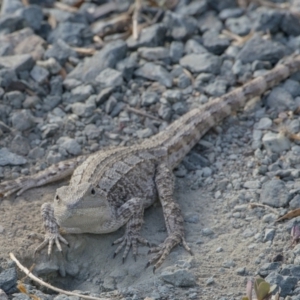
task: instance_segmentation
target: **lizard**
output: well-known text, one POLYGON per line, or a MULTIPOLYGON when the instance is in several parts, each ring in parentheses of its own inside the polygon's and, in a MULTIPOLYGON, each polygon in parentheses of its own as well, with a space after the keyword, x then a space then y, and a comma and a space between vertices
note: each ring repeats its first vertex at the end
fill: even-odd
POLYGON ((148 261, 146 267, 154 263, 153 272, 160 267, 174 247, 181 243, 188 252, 193 253, 185 240, 184 227, 184 220, 179 206, 174 199, 173 195, 174 187, 174 180, 172 171, 207 131, 235 111, 242 107, 252 98, 260 95, 275 86, 295 72, 300 70, 300 55, 292 56, 271 70, 241 86, 203 105, 188 112, 167 126, 165 130, 135 145, 114 147, 98 151, 88 156, 82 155, 69 160, 60 162, 36 174, 13 180, 5 181, 0 184, 0 193, 4 196, 8 196, 13 193, 20 195, 28 189, 39 186, 71 176, 69 185, 58 188, 54 197, 53 203, 44 203, 41 208, 41 212, 46 233, 44 241, 35 249, 35 253, 48 245, 48 252, 50 256, 54 243, 61 252, 61 243, 69 244, 61 234, 66 233, 74 234, 85 233, 94 233, 98 234, 113 232, 125 225, 125 234, 112 244, 120 244, 114 252, 114 258, 124 247, 123 262, 127 256, 131 247, 135 260, 137 255, 138 243, 149 245, 149 242, 140 235, 140 230, 143 223, 143 214, 145 209, 150 206, 158 199, 161 203, 168 236, 160 245, 150 248, 149 253, 154 254, 148 261))

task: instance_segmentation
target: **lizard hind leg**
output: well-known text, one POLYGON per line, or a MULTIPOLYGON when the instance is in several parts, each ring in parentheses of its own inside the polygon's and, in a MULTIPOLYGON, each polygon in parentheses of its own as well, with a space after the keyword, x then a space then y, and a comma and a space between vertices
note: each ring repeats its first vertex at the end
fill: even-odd
POLYGON ((153 273, 162 264, 169 254, 172 249, 177 245, 181 243, 188 252, 192 255, 192 252, 185 240, 184 233, 184 227, 183 225, 184 221, 178 204, 173 200, 174 180, 173 175, 169 167, 164 164, 162 164, 157 167, 157 171, 155 179, 156 186, 158 191, 160 201, 162 205, 163 211, 164 216, 167 229, 168 235, 164 242, 157 247, 150 249, 149 253, 156 253, 147 263, 146 267, 156 262, 153 269, 153 273))
POLYGON ((144 244, 149 246, 149 242, 147 240, 140 236, 140 230, 143 223, 143 219, 144 209, 143 199, 139 198, 132 198, 120 207, 117 213, 118 215, 118 219, 124 219, 124 220, 129 218, 128 222, 126 223, 126 227, 124 236, 120 238, 113 242, 113 245, 120 244, 114 253, 114 259, 118 253, 125 247, 125 248, 122 260, 123 260, 123 264, 128 254, 131 247, 135 261, 136 259, 138 247, 138 243, 144 244))

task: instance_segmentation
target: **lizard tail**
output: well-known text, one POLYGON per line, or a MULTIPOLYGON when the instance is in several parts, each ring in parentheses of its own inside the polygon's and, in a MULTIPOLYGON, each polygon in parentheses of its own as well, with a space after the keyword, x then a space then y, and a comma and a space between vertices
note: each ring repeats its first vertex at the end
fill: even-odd
POLYGON ((168 154, 169 166, 173 168, 178 165, 183 158, 207 131, 239 108, 245 106, 246 102, 256 96, 260 96, 266 91, 275 86, 280 82, 287 78, 292 74, 300 70, 300 55, 288 57, 284 63, 278 65, 273 69, 266 73, 250 81, 242 86, 231 91, 220 97, 214 99, 200 108, 194 109, 177 120, 168 126, 164 134, 160 133, 152 138, 154 143, 156 142, 168 149, 168 154))

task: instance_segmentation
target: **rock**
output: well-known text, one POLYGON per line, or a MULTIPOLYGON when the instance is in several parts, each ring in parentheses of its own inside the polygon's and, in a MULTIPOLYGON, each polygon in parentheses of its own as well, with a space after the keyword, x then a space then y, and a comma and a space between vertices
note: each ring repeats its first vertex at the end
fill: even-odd
POLYGON ((196 53, 194 54, 199 54, 208 53, 207 49, 205 48, 200 44, 196 41, 192 39, 190 39, 186 42, 185 46, 184 51, 186 54, 196 53))
POLYGON ((289 201, 289 206, 291 209, 295 209, 300 207, 300 196, 298 193, 297 196, 296 194, 290 202, 289 201))
POLYGON ((218 11, 220 11, 226 8, 236 8, 237 4, 235 0, 207 0, 207 2, 208 6, 213 8, 214 9, 218 11))
POLYGON ((35 65, 31 71, 30 74, 33 79, 38 83, 41 84, 47 80, 49 75, 49 71, 46 69, 37 65, 35 65))
POLYGON ((281 23, 281 30, 289 36, 291 35, 294 36, 299 36, 300 34, 300 21, 295 14, 292 13, 287 11, 283 16, 281 23))
POLYGON ((225 8, 219 13, 219 17, 221 20, 225 20, 229 18, 237 18, 241 16, 244 12, 242 8, 225 8))
POLYGON ((45 151, 44 149, 39 147, 34 147, 36 148, 31 149, 28 154, 28 157, 32 159, 37 159, 41 158, 45 156, 45 151))
POLYGON ((249 180, 251 181, 246 181, 243 186, 245 187, 243 188, 252 189, 256 190, 261 188, 261 184, 259 180, 249 180))
POLYGON ((1 15, 13 13, 18 10, 18 9, 23 7, 23 5, 21 1, 19 0, 4 0, 2 1, 1 10, 1 15))
POLYGON ((181 65, 186 68, 190 71, 194 73, 206 72, 209 73, 217 74, 219 72, 220 64, 221 66, 221 61, 219 57, 206 53, 208 54, 190 54, 185 56, 181 59, 180 60, 180 65, 181 65))
POLYGON ((206 1, 195 1, 188 4, 183 5, 176 10, 176 13, 184 15, 196 15, 198 16, 204 13, 207 9, 207 5, 206 1))
MULTIPOLYGON (((50 150, 46 158, 48 164, 50 165, 55 164, 62 160, 63 158, 62 154, 58 153, 54 153, 56 152, 50 150)), ((37 269, 36 270, 37 272, 37 269)))
POLYGON ((61 39, 64 41, 68 44, 74 46, 81 46, 82 44, 82 33, 84 29, 85 31, 85 26, 84 24, 69 22, 61 22, 63 23, 59 23, 57 27, 53 30, 52 30, 48 36, 48 42, 52 44, 56 42, 57 40, 61 39))
POLYGON ((177 41, 172 41, 170 45, 169 55, 173 63, 178 63, 183 54, 184 46, 185 45, 181 42, 177 41))
POLYGON ((1 15, 0 18, 0 32, 5 33, 10 33, 23 28, 27 26, 27 24, 26 20, 22 17, 18 16, 14 14, 8 14, 6 15, 1 15))
POLYGON ((262 39, 261 37, 256 35, 248 41, 245 44, 241 51, 239 52, 238 57, 243 63, 251 63, 256 60, 268 61, 272 63, 277 63, 279 59, 281 59, 285 54, 286 48, 280 43, 275 41, 262 39))
POLYGON ((101 88, 115 87, 120 86, 123 84, 123 80, 122 73, 113 69, 109 68, 107 68, 102 71, 101 72, 95 79, 96 82, 99 83, 101 88))
POLYGON ((221 79, 216 79, 211 83, 207 85, 204 89, 204 90, 207 94, 211 96, 216 97, 220 96, 226 93, 227 85, 228 84, 225 80, 221 79))
POLYGON ((1 148, 0 151, 0 166, 13 165, 22 165, 27 163, 27 160, 24 158, 9 151, 9 149, 5 148, 1 148))
POLYGON ((291 79, 287 79, 283 84, 282 87, 294 97, 300 96, 300 86, 299 82, 296 81, 291 79))
POLYGON ((0 290, 0 300, 8 300, 8 298, 5 292, 1 289, 0 290))
POLYGON ((273 179, 269 181, 268 181, 263 184, 262 189, 260 195, 260 199, 261 203, 272 206, 273 207, 283 207, 287 205, 289 201, 289 195, 288 190, 283 181, 278 179, 273 179))
POLYGON ((13 112, 12 115, 11 120, 12 118, 12 123, 13 127, 20 131, 24 131, 29 129, 33 127, 35 124, 33 117, 30 111, 26 109, 24 109, 22 110, 13 112))
POLYGON ((122 60, 117 63, 116 68, 116 69, 122 73, 123 78, 127 81, 131 80, 134 70, 138 67, 137 58, 137 53, 135 52, 134 51, 131 55, 122 60))
POLYGON ((177 269, 173 270, 170 268, 166 268, 164 269, 159 277, 164 281, 178 287, 191 287, 195 286, 196 282, 194 275, 189 271, 185 269, 177 269))
POLYGON ((221 55, 228 47, 230 44, 230 43, 229 39, 219 37, 219 33, 214 31, 206 31, 203 35, 203 43, 206 49, 210 52, 217 55, 221 55))
POLYGON ((98 95, 97 96, 96 101, 97 105, 101 105, 102 104, 110 97, 113 92, 114 88, 110 87, 108 88, 102 89, 98 95))
POLYGON ((105 45, 101 51, 95 53, 92 58, 85 59, 83 63, 79 63, 74 70, 70 72, 67 76, 67 78, 72 78, 77 79, 83 82, 93 82, 98 75, 99 75, 101 71, 107 68, 114 68, 118 61, 119 61, 125 57, 127 52, 127 47, 125 42, 121 40, 118 40, 105 45))
POLYGON ((128 38, 126 42, 129 49, 134 50, 141 47, 155 47, 160 46, 164 44, 164 41, 166 32, 166 28, 163 23, 158 23, 142 29, 137 40, 133 39, 132 35, 128 38))
POLYGON ((72 90, 71 93, 72 96, 70 100, 71 103, 80 102, 81 102, 85 101, 88 97, 94 93, 94 90, 92 86, 90 85, 80 85, 72 90))
POLYGON ((296 285, 298 280, 296 277, 288 276, 283 276, 275 272, 271 272, 265 279, 266 282, 270 283, 271 286, 275 284, 278 288, 279 286, 281 290, 280 295, 282 297, 286 297, 286 296, 291 294, 296 285))
POLYGON ((198 29, 198 25, 197 21, 193 17, 180 15, 170 11, 171 10, 167 10, 164 17, 163 21, 166 25, 169 30, 171 37, 175 40, 179 40, 186 39, 196 33, 198 29))
POLYGON ((21 108, 23 103, 25 99, 25 95, 22 93, 18 91, 14 91, 6 93, 5 93, 3 98, 5 99, 3 100, 11 106, 18 109, 19 108, 21 108))
POLYGON ((221 31, 223 28, 223 24, 220 20, 215 14, 214 12, 208 12, 201 17, 200 17, 198 22, 198 26, 201 32, 203 33, 209 30, 212 30, 216 32, 221 32, 221 31))
POLYGON ((163 97, 167 99, 168 101, 169 102, 173 104, 174 103, 181 101, 182 97, 182 95, 181 91, 177 90, 167 90, 163 93, 163 97))
POLYGON ((139 56, 147 60, 152 61, 161 60, 165 60, 169 58, 169 52, 167 48, 163 47, 139 47, 137 53, 138 51, 139 56))
POLYGON ((191 213, 185 216, 184 217, 184 221, 188 223, 192 223, 196 224, 199 223, 200 219, 199 214, 195 213, 191 213))
POLYGON ((26 20, 27 24, 34 30, 36 31, 40 30, 42 21, 44 17, 42 9, 39 6, 35 5, 29 5, 19 9, 16 13, 16 15, 21 17, 26 20))
POLYGON ((255 31, 259 31, 275 33, 279 30, 283 16, 282 12, 275 9, 265 7, 261 6, 263 7, 259 7, 254 11, 250 14, 251 20, 252 18, 253 29, 255 29, 255 31))
POLYGON ((270 118, 264 117, 265 118, 260 119, 259 123, 257 125, 257 129, 262 130, 264 130, 269 129, 272 125, 272 120, 270 118))
POLYGON ((73 104, 72 105, 72 112, 80 117, 90 117, 93 113, 96 107, 95 104, 91 103, 75 103, 73 104))
POLYGON ((0 273, 0 290, 1 288, 4 292, 8 293, 14 288, 16 288, 17 280, 17 273, 15 268, 13 267, 14 268, 9 268, 5 270, 0 273))
POLYGON ((15 153, 20 155, 25 156, 29 153, 30 149, 30 145, 27 138, 24 137, 20 135, 16 135, 12 141, 10 147, 11 150, 15 153))
POLYGON ((52 47, 48 49, 45 53, 44 57, 47 59, 51 57, 55 58, 61 65, 64 65, 70 56, 71 57, 77 57, 77 53, 63 40, 62 39, 58 39, 52 46, 52 47))
POLYGON ((42 61, 37 61, 37 63, 36 63, 38 66, 46 68, 52 75, 57 74, 62 68, 60 64, 53 58, 49 58, 48 60, 42 61))
POLYGON ((284 134, 280 133, 267 132, 263 137, 262 140, 264 146, 269 153, 281 153, 284 151, 289 150, 291 146, 290 141, 284 134))
POLYGON ((145 129, 138 130, 137 129, 136 134, 139 139, 147 138, 150 137, 153 133, 151 129, 149 128, 145 128, 145 129))
POLYGON ((141 105, 144 106, 149 106, 158 102, 159 100, 159 98, 156 92, 147 92, 147 91, 143 93, 141 99, 142 97, 141 105))
POLYGON ((225 24, 229 31, 230 31, 238 35, 243 36, 248 35, 251 30, 251 24, 250 19, 246 16, 245 15, 237 18, 228 18, 225 23, 225 24))
POLYGON ((30 71, 34 64, 34 60, 33 60, 31 55, 29 54, 19 54, 21 55, 16 55, 0 57, 0 67, 4 68, 8 68, 11 69, 16 72, 26 71, 30 71))
POLYGON ((265 232, 264 239, 263 237, 263 242, 273 241, 275 234, 275 229, 273 228, 269 229, 266 229, 265 232))
POLYGON ((70 154, 75 155, 79 155, 81 152, 81 147, 76 140, 68 137, 60 137, 57 141, 57 143, 60 147, 64 149, 70 154))
POLYGON ((271 108, 273 108, 277 110, 277 111, 294 110, 297 108, 297 104, 294 100, 292 96, 287 90, 282 87, 275 87, 270 93, 267 97, 267 105, 271 108))
POLYGON ((146 63, 135 71, 134 74, 136 76, 155 81, 157 81, 161 84, 167 87, 171 87, 172 85, 172 77, 168 71, 166 69, 159 65, 154 64, 154 63, 149 62, 147 63, 146 63))

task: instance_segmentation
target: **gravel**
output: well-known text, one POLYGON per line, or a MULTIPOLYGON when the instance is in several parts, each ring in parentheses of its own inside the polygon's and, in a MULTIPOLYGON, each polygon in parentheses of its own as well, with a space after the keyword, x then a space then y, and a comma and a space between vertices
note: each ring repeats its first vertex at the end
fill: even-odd
MULTIPOLYGON (((82 5, 72 0, 60 1, 65 5, 73 5, 73 9, 65 10, 53 6, 55 0, 31 1, 25 6, 21 0, 2 0, 0 21, 0 179, 4 180, 37 173, 55 163, 80 155, 87 155, 104 147, 130 145, 164 130, 168 124, 191 109, 200 106, 271 69, 282 58, 299 48, 299 18, 290 11, 257 5, 244 9, 233 0, 179 1, 177 6, 171 9, 144 5, 139 20, 141 26, 138 40, 128 35, 129 23, 110 25, 133 4, 126 1, 85 1, 82 5), (242 38, 237 41, 223 30, 228 30, 242 38), (91 50, 91 54, 81 54, 79 47, 91 50)), ((187 243, 195 254, 192 258, 177 246, 156 274, 144 269, 148 248, 139 247, 139 260, 134 264, 131 255, 123 265, 117 259, 110 262, 108 245, 118 232, 99 237, 82 235, 69 244, 78 246, 63 251, 66 262, 63 268, 55 258, 35 265, 37 272, 58 281, 70 289, 90 290, 112 299, 212 299, 240 299, 245 287, 245 278, 260 274, 281 287, 281 296, 296 300, 298 293, 300 252, 298 246, 289 248, 289 231, 299 220, 274 224, 277 217, 300 206, 300 151, 298 137, 300 122, 297 110, 300 104, 300 74, 296 74, 267 93, 258 104, 253 101, 245 111, 231 116, 206 134, 176 169, 175 197, 183 212, 187 243), (277 213, 264 207, 249 208, 249 204, 257 202, 273 208, 277 213), (284 257, 284 262, 272 261, 279 253, 284 257), (209 267, 209 276, 203 276, 202 271, 209 267), (102 249, 95 257, 93 249, 102 249), (57 277, 57 271, 66 278, 57 277)), ((31 244, 24 238, 38 221, 34 219, 37 196, 47 194, 43 189, 41 194, 24 194, 25 201, 16 201, 8 208, 8 201, 1 202, 0 241, 8 245, 12 239, 19 254, 31 244), (28 206, 32 217, 28 222, 28 206)), ((146 211, 146 221, 142 229, 152 243, 160 244, 167 234, 159 206, 146 211)), ((0 256, 0 289, 9 294, 10 299, 30 299, 25 294, 17 293, 16 286, 17 275, 13 265, 3 265, 0 256)), ((76 297, 46 294, 25 283, 28 291, 42 299, 75 299, 76 297)))

